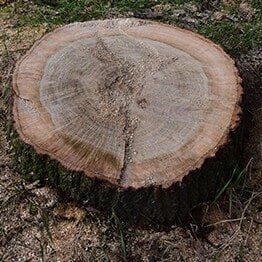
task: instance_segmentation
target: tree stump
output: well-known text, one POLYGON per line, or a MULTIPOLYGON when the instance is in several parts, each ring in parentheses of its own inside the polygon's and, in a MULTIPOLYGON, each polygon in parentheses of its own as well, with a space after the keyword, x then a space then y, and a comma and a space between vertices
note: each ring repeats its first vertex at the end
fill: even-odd
MULTIPOLYGON (((171 26, 148 21, 133 19, 116 19, 69 24, 46 35, 33 46, 16 66, 13 78, 14 101, 13 112, 16 129, 23 141, 33 146, 37 153, 47 155, 58 161, 69 170, 78 171, 74 176, 79 181, 75 191, 84 186, 83 179, 94 178, 85 189, 89 196, 100 194, 99 198, 107 208, 113 206, 127 217, 135 217, 139 220, 143 216, 155 221, 171 222, 179 218, 183 219, 189 209, 195 204, 206 199, 210 192, 217 189, 217 175, 210 174, 208 164, 223 145, 227 143, 230 130, 235 128, 239 120, 241 93, 240 79, 232 59, 217 45, 197 34, 171 26)), ((67 188, 70 192, 70 185, 76 185, 72 179, 67 188)))

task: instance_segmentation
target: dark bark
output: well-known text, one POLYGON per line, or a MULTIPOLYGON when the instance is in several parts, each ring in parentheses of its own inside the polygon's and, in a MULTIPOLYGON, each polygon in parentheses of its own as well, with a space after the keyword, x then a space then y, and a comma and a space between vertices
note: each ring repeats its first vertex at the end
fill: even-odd
POLYGON ((206 160, 200 169, 196 170, 185 176, 182 182, 179 182, 166 189, 159 187, 152 187, 136 189, 121 189, 111 185, 106 182, 86 177, 83 173, 68 171, 55 160, 51 160, 48 156, 38 155, 31 146, 21 141, 15 131, 11 137, 11 143, 13 150, 13 164, 15 169, 22 174, 25 179, 32 182, 38 180, 43 185, 48 185, 59 190, 62 197, 65 201, 73 200, 86 207, 91 206, 107 214, 114 212, 120 219, 126 222, 142 226, 151 226, 159 228, 165 228, 175 223, 182 224, 190 214, 191 209, 195 207, 199 204, 213 199, 222 187, 226 180, 230 179, 232 172, 236 165, 237 154, 238 134, 241 129, 241 125, 237 132, 231 133, 231 142, 219 150, 215 157, 206 160))

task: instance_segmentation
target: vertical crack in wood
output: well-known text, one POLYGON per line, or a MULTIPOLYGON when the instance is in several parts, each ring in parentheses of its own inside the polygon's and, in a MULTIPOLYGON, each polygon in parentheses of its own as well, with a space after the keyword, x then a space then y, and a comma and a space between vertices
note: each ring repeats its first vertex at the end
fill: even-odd
POLYGON ((125 112, 125 124, 123 132, 125 141, 124 151, 124 155, 123 166, 120 173, 119 182, 120 184, 124 184, 125 181, 127 176, 127 168, 128 164, 132 161, 132 152, 133 134, 134 130, 130 129, 130 128, 132 125, 132 121, 130 117, 130 112, 128 108, 125 112))
POLYGON ((123 163, 118 180, 118 184, 123 184, 127 175, 127 167, 132 157, 132 149, 134 125, 130 115, 130 105, 136 92, 143 87, 139 84, 138 77, 140 75, 136 66, 122 58, 118 58, 110 49, 102 38, 97 35, 97 42, 93 50, 92 54, 105 65, 106 71, 107 73, 102 84, 99 88, 99 92, 103 105, 109 113, 111 117, 116 117, 123 116, 124 120, 123 132, 124 144, 124 150, 123 163))
POLYGON ((100 85, 98 90, 101 100, 101 111, 106 112, 104 117, 118 118, 122 116, 124 120, 123 130, 124 144, 124 150, 123 163, 118 180, 119 185, 124 185, 128 175, 127 169, 130 162, 132 162, 132 148, 134 137, 134 132, 137 126, 138 119, 131 117, 130 106, 137 96, 140 96, 147 78, 151 76, 177 60, 177 57, 166 58, 168 57, 161 58, 158 51, 154 47, 134 38, 122 30, 120 30, 120 35, 124 37, 116 39, 116 40, 132 49, 134 48, 138 48, 146 54, 146 59, 142 59, 133 63, 122 57, 118 57, 112 49, 108 45, 103 38, 99 36, 99 32, 95 32, 95 36, 97 41, 91 52, 94 57, 104 64, 105 71, 106 73, 103 81, 100 85))

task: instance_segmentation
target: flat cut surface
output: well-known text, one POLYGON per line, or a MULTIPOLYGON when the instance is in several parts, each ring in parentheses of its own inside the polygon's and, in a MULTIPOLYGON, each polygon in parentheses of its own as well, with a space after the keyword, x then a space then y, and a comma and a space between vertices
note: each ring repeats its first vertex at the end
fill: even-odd
POLYGON ((173 183, 180 180, 192 170, 200 167, 205 159, 214 155, 218 148, 226 142, 229 131, 234 128, 238 120, 240 93, 240 81, 232 60, 216 45, 200 36, 188 31, 161 24, 133 19, 118 19, 71 24, 45 36, 33 46, 17 66, 14 76, 14 116, 17 129, 23 139, 35 147, 38 152, 48 154, 70 169, 83 171, 89 176, 94 176, 124 187, 132 187, 136 188, 153 185, 169 186, 173 183))

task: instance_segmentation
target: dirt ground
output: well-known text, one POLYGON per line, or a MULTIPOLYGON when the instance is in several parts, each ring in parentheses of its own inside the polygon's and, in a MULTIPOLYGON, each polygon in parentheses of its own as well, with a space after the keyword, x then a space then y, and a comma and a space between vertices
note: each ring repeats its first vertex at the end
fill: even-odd
MULTIPOLYGON (((23 180, 12 164, 12 150, 8 137, 8 128, 10 124, 10 109, 7 105, 11 103, 11 79, 15 63, 35 41, 48 31, 58 26, 58 24, 41 21, 37 23, 19 23, 24 17, 23 12, 16 15, 16 7, 12 1, 0 1, 0 62, 0 261, 8 262, 17 261, 152 261, 262 261, 262 239, 261 172, 262 168, 261 152, 262 124, 261 117, 262 103, 261 80, 261 70, 262 52, 258 45, 254 45, 247 40, 240 53, 235 53, 235 49, 230 45, 235 43, 227 39, 221 43, 234 57, 243 79, 245 94, 243 105, 244 110, 243 155, 242 163, 245 168, 240 182, 233 186, 228 186, 227 190, 213 203, 206 203, 197 208, 202 211, 201 219, 193 216, 185 227, 174 226, 166 231, 157 231, 153 229, 142 229, 132 226, 128 226, 112 217, 108 217, 94 207, 79 207, 75 202, 64 203, 62 193, 47 187, 41 187, 38 182, 30 183, 23 180)), ((113 8, 101 17, 139 16, 143 18, 161 19, 167 14, 169 22, 173 16, 175 23, 196 31, 206 19, 221 20, 234 19, 235 23, 239 23, 244 19, 251 20, 257 11, 246 1, 238 1, 238 15, 232 16, 219 6, 209 12, 208 1, 201 1, 207 5, 203 10, 199 9, 199 4, 193 3, 187 3, 181 6, 174 6, 166 13, 167 5, 156 5, 138 12, 130 11, 119 12, 113 8)), ((37 5, 30 5, 31 12, 36 12, 37 5)), ((255 33, 262 34, 261 29, 255 33)), ((203 32, 208 36, 208 31, 203 32)))

